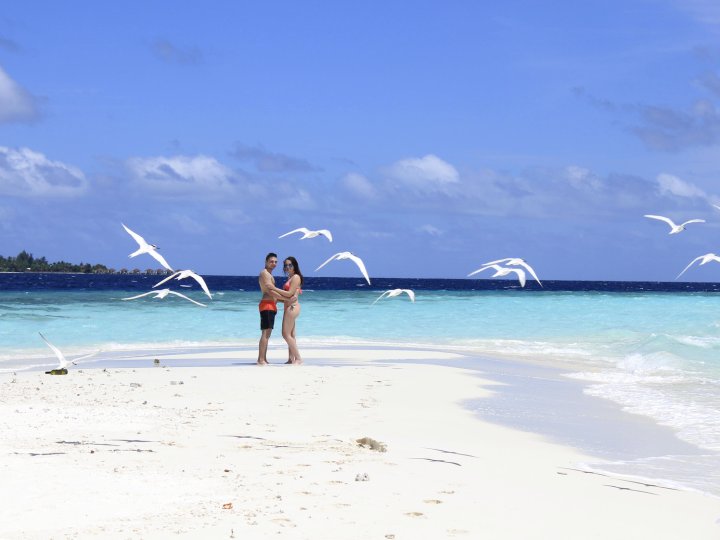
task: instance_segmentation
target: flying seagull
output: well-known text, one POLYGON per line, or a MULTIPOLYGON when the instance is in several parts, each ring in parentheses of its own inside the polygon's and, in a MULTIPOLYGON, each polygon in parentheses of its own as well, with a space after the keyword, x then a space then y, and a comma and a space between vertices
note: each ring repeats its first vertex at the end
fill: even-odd
POLYGON ((132 258, 144 253, 148 254, 157 260, 162 266, 171 271, 175 271, 167 262, 162 255, 157 252, 158 247, 155 245, 147 243, 144 238, 133 231, 123 224, 122 223, 123 228, 133 237, 140 247, 128 256, 132 258))
POLYGON ((511 273, 517 274, 521 287, 524 287, 526 283, 526 275, 524 270, 516 268, 508 268, 502 267, 496 264, 489 264, 469 274, 468 273, 468 277, 483 271, 492 268, 497 272, 491 277, 501 277, 509 275, 511 273))
POLYGON ((705 223, 705 220, 699 219, 692 219, 685 222, 679 225, 675 224, 672 220, 666 217, 657 215, 644 215, 644 217, 657 220, 663 221, 668 224, 671 228, 669 234, 677 234, 684 230, 685 230, 685 226, 691 223, 705 223))
POLYGON ((58 348, 48 341, 42 333, 38 332, 40 336, 45 342, 53 352, 58 359, 59 363, 55 369, 66 369, 71 364, 76 365, 76 362, 90 357, 98 353, 99 351, 94 352, 90 354, 79 357, 71 361, 67 360, 63 354, 58 348))
MULTIPOLYGON (((485 267, 492 265, 500 264, 504 264, 507 266, 521 266, 525 268, 533 277, 538 283, 542 288, 542 284, 539 279, 532 267, 528 264, 521 258, 505 258, 499 260, 491 261, 483 264, 482 266, 485 267)), ((483 269, 482 267, 468 275, 469 277, 481 271, 483 269)))
POLYGON ((291 234, 300 232, 304 235, 299 239, 314 238, 321 235, 324 236, 331 242, 333 241, 332 235, 330 231, 326 229, 316 230, 310 230, 304 227, 301 227, 286 233, 277 238, 282 238, 291 234))
POLYGON ((361 259, 350 252, 339 252, 334 255, 327 260, 315 269, 318 270, 333 260, 337 260, 350 259, 357 265, 367 282, 371 285, 371 282, 364 264, 361 259))
POLYGON ((143 297, 148 295, 155 294, 154 298, 158 298, 161 299, 166 297, 170 294, 183 298, 198 305, 202 307, 206 307, 206 305, 198 302, 180 293, 173 291, 167 288, 155 291, 152 291, 134 296, 126 298, 122 298, 122 300, 132 300, 143 297))
POLYGON ((699 265, 703 265, 711 261, 720 262, 720 257, 713 253, 708 253, 697 257, 691 261, 675 279, 677 279, 696 262, 700 260, 699 265))
POLYGON ((203 278, 199 275, 195 273, 191 270, 183 270, 181 271, 177 271, 159 282, 152 287, 154 288, 174 278, 180 280, 190 277, 196 280, 203 290, 208 297, 212 300, 212 296, 203 278))
POLYGON ((398 288, 396 289, 388 290, 382 293, 373 303, 373 305, 383 298, 388 296, 388 298, 398 296, 402 294, 402 293, 406 293, 410 298, 411 302, 415 302, 415 294, 413 290, 407 289, 402 289, 398 288))

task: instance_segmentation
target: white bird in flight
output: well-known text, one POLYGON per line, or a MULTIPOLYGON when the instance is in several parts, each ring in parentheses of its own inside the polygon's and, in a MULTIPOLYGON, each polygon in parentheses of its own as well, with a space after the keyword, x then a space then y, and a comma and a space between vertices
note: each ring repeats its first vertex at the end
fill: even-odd
POLYGON ((183 298, 198 305, 202 307, 206 307, 206 305, 196 301, 180 293, 173 291, 167 288, 155 291, 152 291, 134 296, 126 298, 122 298, 122 300, 132 300, 153 294, 155 295, 154 298, 162 299, 166 297, 170 294, 183 298))
POLYGON ((42 333, 38 332, 40 336, 45 342, 53 352, 58 359, 59 363, 55 369, 66 369, 71 364, 76 365, 76 362, 90 357, 98 353, 99 351, 94 352, 90 354, 79 357, 71 361, 67 360, 62 352, 58 348, 48 341, 42 333))
POLYGON ((324 236, 331 242, 333 241, 332 235, 330 231, 326 229, 316 230, 310 230, 304 227, 301 227, 286 233, 277 238, 282 238, 291 234, 302 232, 303 236, 299 239, 313 238, 321 235, 324 236))
POLYGON ((350 259, 357 265, 367 282, 371 284, 365 265, 361 259, 350 252, 339 252, 332 256, 318 267, 317 266, 316 271, 318 270, 333 260, 337 260, 350 259))
POLYGON ((398 296, 402 294, 402 293, 406 293, 412 302, 416 301, 415 300, 415 294, 413 290, 407 289, 402 289, 398 288, 396 289, 388 290, 382 293, 373 303, 373 305, 383 298, 388 296, 388 298, 398 296))
POLYGON ((192 277, 201 287, 207 296, 212 300, 212 296, 203 278, 199 275, 195 273, 191 270, 184 270, 180 271, 177 271, 159 282, 153 286, 153 288, 157 287, 162 284, 174 278, 178 280, 184 279, 188 277, 192 277))
MULTIPOLYGON (((491 261, 483 264, 482 266, 486 267, 491 265, 504 264, 507 266, 521 266, 525 268, 533 277, 538 283, 542 288, 542 284, 537 275, 531 266, 525 262, 523 258, 505 258, 499 260, 491 261)), ((482 267, 468 275, 469 277, 481 271, 482 267)))
POLYGON ((517 268, 510 268, 502 267, 496 264, 489 264, 469 274, 468 273, 468 277, 483 271, 492 268, 497 272, 491 277, 501 277, 509 275, 511 273, 517 274, 521 287, 524 287, 526 283, 526 275, 524 270, 517 268))
POLYGON ((139 248, 128 256, 132 258, 144 253, 148 254, 157 260, 162 266, 171 271, 175 271, 157 251, 158 247, 155 245, 147 243, 144 238, 133 231, 123 224, 121 223, 123 227, 133 238, 138 244, 139 248))
POLYGON ((713 253, 707 253, 707 254, 699 256, 692 260, 675 279, 677 279, 696 262, 700 260, 699 265, 703 265, 711 261, 720 262, 720 257, 713 253))
POLYGON ((705 220, 701 219, 692 219, 685 222, 679 225, 675 224, 672 220, 666 217, 657 215, 644 215, 644 217, 657 220, 663 221, 668 224, 671 228, 669 234, 677 234, 684 230, 685 230, 685 226, 691 223, 705 223, 705 220))

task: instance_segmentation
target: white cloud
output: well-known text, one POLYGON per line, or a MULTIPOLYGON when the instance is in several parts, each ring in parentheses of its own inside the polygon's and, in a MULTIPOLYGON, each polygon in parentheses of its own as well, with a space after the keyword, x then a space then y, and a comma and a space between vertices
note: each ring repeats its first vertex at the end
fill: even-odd
POLYGON ((589 187, 594 190, 602 189, 603 185, 602 181, 588 169, 574 165, 570 165, 565 168, 565 177, 571 185, 577 189, 581 189, 589 187))
POLYGON ((393 180, 422 189, 442 188, 459 182, 459 172, 451 165, 433 154, 429 154, 421 158, 409 158, 398 161, 385 169, 386 175, 393 180))
POLYGON ((376 197, 377 191, 371 182, 365 176, 355 173, 349 173, 343 177, 341 181, 345 188, 352 193, 361 197, 369 199, 376 197))
POLYGON ((311 210, 316 208, 316 204, 313 198, 307 190, 295 188, 293 184, 287 183, 276 186, 276 191, 277 203, 280 207, 298 210, 311 210))
POLYGON ((126 163, 135 180, 149 188, 154 190, 172 193, 184 193, 193 192, 210 194, 218 192, 227 192, 233 190, 233 171, 211 157, 200 155, 194 157, 186 156, 159 157, 141 158, 137 157, 128 159, 126 163))
POLYGON ((693 184, 685 181, 673 175, 665 173, 661 173, 657 178, 660 195, 671 195, 688 198, 707 198, 707 195, 704 191, 693 184))
POLYGON ((213 210, 213 213, 219 221, 229 225, 242 225, 250 222, 251 220, 244 210, 237 208, 221 208, 213 210))
POLYGON ((0 193, 7 195, 22 196, 73 196, 83 194, 87 187, 87 181, 83 172, 77 168, 58 161, 52 161, 42 154, 26 148, 14 149, 0 146, 0 193))
POLYGON ((35 119, 39 116, 39 111, 35 99, 30 93, 17 83, 0 67, 0 123, 21 122, 31 121, 35 119))
POLYGON ((423 232, 431 236, 439 237, 443 235, 443 231, 434 226, 429 224, 426 224, 419 227, 418 230, 419 232, 423 232))

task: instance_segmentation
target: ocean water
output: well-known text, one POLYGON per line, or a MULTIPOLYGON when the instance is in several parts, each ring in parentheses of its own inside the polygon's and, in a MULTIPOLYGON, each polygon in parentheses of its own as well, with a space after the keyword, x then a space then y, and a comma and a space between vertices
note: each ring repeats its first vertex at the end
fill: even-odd
MULTIPOLYGON (((720 496, 720 288, 719 284, 590 282, 543 282, 543 288, 532 282, 523 290, 510 280, 461 280, 375 279, 372 286, 354 278, 307 278, 301 300, 303 312, 297 326, 300 348, 313 344, 382 344, 435 347, 480 356, 515 359, 559 368, 570 377, 588 384, 587 393, 616 402, 627 410, 674 429, 678 438, 699 448, 700 456, 655 456, 643 463, 619 461, 605 468, 622 473, 636 473, 640 465, 650 478, 683 471, 685 484, 720 496), (411 303, 405 295, 373 303, 383 290, 398 287, 416 290, 416 303, 411 303)), ((172 284, 172 288, 208 305, 204 309, 180 298, 121 300, 148 290, 161 278, 142 275, 0 274, 0 372, 30 369, 55 363, 37 332, 41 332, 68 356, 96 351, 119 351, 131 347, 170 347, 194 345, 256 345, 259 336, 257 279, 253 277, 210 276, 205 278, 215 297, 210 301, 191 280, 172 284)))

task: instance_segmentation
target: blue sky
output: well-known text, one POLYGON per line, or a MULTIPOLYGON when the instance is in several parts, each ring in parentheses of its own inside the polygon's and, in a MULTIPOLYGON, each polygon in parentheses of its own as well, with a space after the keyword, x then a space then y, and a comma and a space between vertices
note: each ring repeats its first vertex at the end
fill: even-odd
MULTIPOLYGON (((672 280, 693 257, 720 249, 720 184, 720 40, 720 3, 701 0, 657 0, 526 2, 215 2, 204 5, 188 2, 29 2, 5 5, 0 16, 0 254, 8 256, 25 249, 37 256, 141 269, 158 266, 151 258, 127 260, 135 244, 119 225, 123 222, 155 244, 173 266, 208 274, 257 274, 267 251, 297 256, 306 275, 336 251, 351 251, 364 259, 371 277, 463 277, 484 262, 505 257, 524 257, 543 279, 672 280), (299 226, 331 229, 335 242, 276 237, 299 226), (666 225, 641 217, 646 213, 667 215, 677 221, 699 218, 708 220, 670 237, 666 225)), ((687 272, 687 280, 715 281, 720 275, 718 265, 710 264, 687 272)), ((339 261, 322 269, 319 274, 349 276, 357 273, 351 262, 339 261)))

